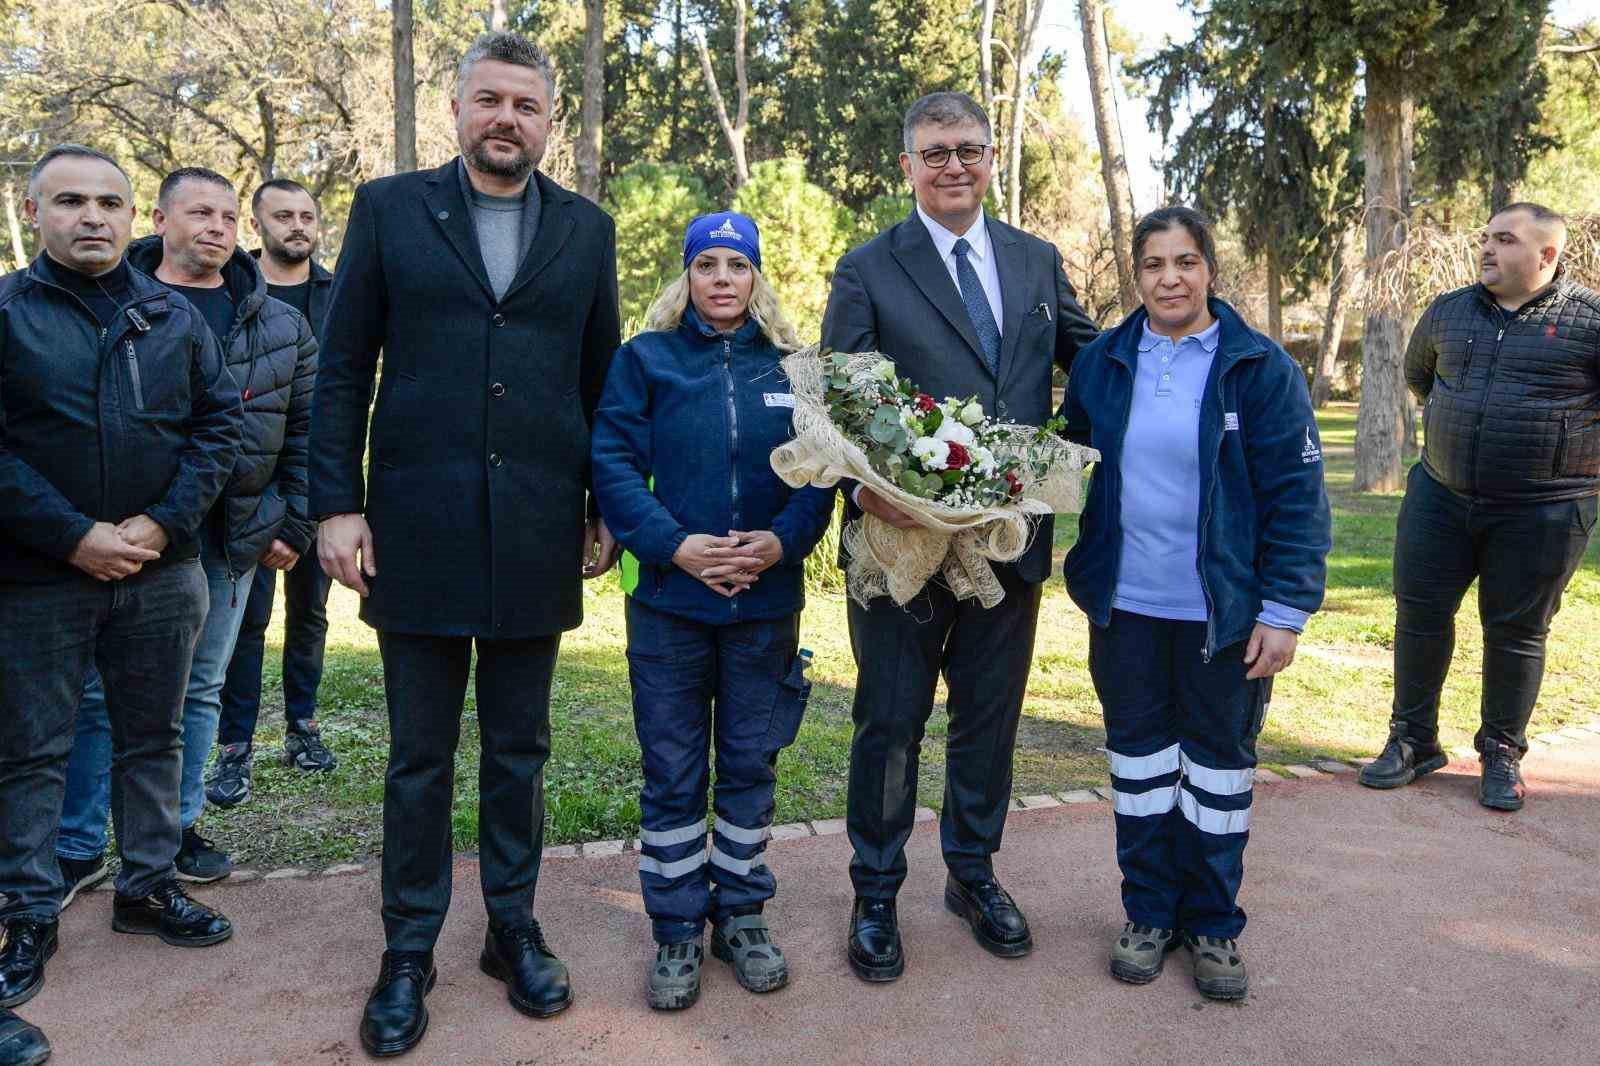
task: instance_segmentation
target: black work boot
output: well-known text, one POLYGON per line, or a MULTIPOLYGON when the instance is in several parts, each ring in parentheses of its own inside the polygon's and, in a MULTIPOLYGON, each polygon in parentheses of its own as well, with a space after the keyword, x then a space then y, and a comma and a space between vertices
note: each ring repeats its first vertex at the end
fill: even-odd
POLYGON ((897 918, 896 900, 859 897, 855 901, 847 946, 848 961, 857 976, 869 982, 888 982, 899 978, 904 970, 904 954, 897 918))
POLYGON ((1391 789, 1410 784, 1415 778, 1445 766, 1449 758, 1436 741, 1420 744, 1405 737, 1397 723, 1391 723, 1390 736, 1383 750, 1373 762, 1362 768, 1359 774, 1360 783, 1370 788, 1391 789))
POLYGON ((480 966, 484 973, 506 983, 509 1002, 518 1010, 533 1017, 546 1017, 561 1012, 573 1003, 573 994, 567 967, 547 946, 538 921, 531 920, 525 924, 506 927, 492 922, 487 930, 480 966))
POLYGON ((58 922, 27 915, 18 915, 0 923, 4 944, 0 951, 0 1009, 18 1006, 33 998, 43 986, 46 962, 55 954, 58 944, 58 922))
POLYGON ((1517 811, 1523 807, 1526 790, 1520 770, 1521 754, 1518 749, 1502 742, 1486 740, 1480 746, 1481 776, 1479 794, 1480 803, 1487 808, 1505 811, 1517 811))
POLYGON ((0 1009, 0 1066, 38 1066, 48 1060, 51 1054, 51 1048, 42 1031, 7 1009, 0 1009))
POLYGON ((368 1053, 377 1057, 395 1056, 410 1050, 420 1042, 427 1030, 429 1018, 424 999, 434 985, 437 975, 431 952, 408 952, 386 951, 383 956, 379 977, 366 1003, 360 1027, 361 1043, 368 1053))

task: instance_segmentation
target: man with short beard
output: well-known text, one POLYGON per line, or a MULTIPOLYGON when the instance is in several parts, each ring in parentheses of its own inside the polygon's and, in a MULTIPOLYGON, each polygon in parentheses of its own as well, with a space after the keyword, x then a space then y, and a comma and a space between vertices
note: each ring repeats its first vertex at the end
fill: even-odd
POLYGON ((362 1042, 372 1055, 398 1055, 420 1042, 429 1020, 423 999, 437 977, 432 955, 451 897, 453 771, 466 685, 476 651, 476 709, 481 741, 479 830, 480 872, 488 923, 480 967, 506 984, 512 1006, 535 1017, 558 1013, 573 999, 567 969, 548 947, 533 908, 544 822, 542 770, 550 748, 549 699, 560 634, 582 621, 581 576, 598 576, 612 565, 615 544, 588 502, 590 425, 620 332, 613 222, 602 211, 537 171, 549 133, 554 74, 543 51, 518 35, 497 32, 480 38, 461 59, 452 107, 462 156, 439 168, 366 182, 356 191, 326 324, 312 444, 312 499, 324 569, 362 596, 361 617, 377 630, 392 737, 385 791, 382 912, 388 947, 360 1026, 362 1042), (378 389, 371 411, 370 482, 363 466, 374 378, 378 389))
MULTIPOLYGON (((320 565, 314 539, 298 561, 284 573, 286 615, 283 634, 282 679, 286 725, 282 762, 303 772, 332 771, 337 761, 324 743, 316 718, 316 699, 323 668, 327 624, 326 607, 331 581, 320 565)), ((333 276, 313 259, 318 245, 319 206, 306 188, 290 178, 276 178, 263 183, 253 194, 251 223, 263 246, 250 254, 257 259, 269 296, 296 309, 307 321, 315 337, 322 336, 333 276)), ((248 596, 240 631, 221 695, 217 764, 206 782, 206 799, 217 806, 232 807, 249 801, 252 786, 253 740, 259 712, 266 629, 271 619, 276 590, 276 569, 258 566, 248 596)))
POLYGON ((1404 375, 1424 407, 1425 442, 1421 461, 1411 469, 1398 520, 1392 572, 1397 611, 1394 645, 1394 692, 1389 740, 1377 759, 1360 771, 1360 783, 1375 788, 1398 788, 1448 762, 1438 737, 1439 700, 1454 650, 1454 620, 1462 599, 1476 578, 1483 635, 1481 723, 1475 739, 1481 765, 1479 801, 1493 810, 1518 811, 1526 799, 1519 761, 1527 749, 1526 731, 1542 682, 1546 637, 1565 588, 1585 554, 1596 520, 1600 478, 1600 295, 1562 275, 1567 220, 1542 204, 1514 203, 1495 213, 1481 234, 1479 283, 1438 296, 1419 320, 1408 345, 1404 375))

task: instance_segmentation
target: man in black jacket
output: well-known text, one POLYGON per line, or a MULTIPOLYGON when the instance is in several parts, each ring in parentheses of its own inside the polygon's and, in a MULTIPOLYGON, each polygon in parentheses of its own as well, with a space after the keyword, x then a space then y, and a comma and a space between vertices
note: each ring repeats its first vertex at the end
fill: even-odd
MULTIPOLYGON (((337 762, 324 742, 316 718, 316 699, 323 668, 327 624, 326 605, 332 582, 317 559, 314 539, 284 576, 285 608, 281 673, 285 715, 284 763, 307 773, 333 770, 337 762)), ((269 295, 296 309, 309 323, 313 334, 321 337, 333 276, 316 261, 320 207, 307 189, 292 179, 278 178, 262 183, 253 195, 251 224, 263 246, 255 252, 269 295)), ((263 565, 256 570, 221 696, 217 766, 206 782, 206 799, 217 806, 230 807, 249 801, 252 789, 253 742, 260 706, 265 633, 272 616, 278 571, 263 565)))
POLYGON ((1407 349, 1405 373, 1410 388, 1424 403, 1425 444, 1421 462, 1412 468, 1398 521, 1393 580, 1397 605, 1394 694, 1390 739, 1379 757, 1359 775, 1363 785, 1397 788, 1447 762, 1437 736, 1439 701, 1454 647, 1454 616, 1471 582, 1477 578, 1484 639, 1481 726, 1475 738, 1481 761, 1480 803, 1498 810, 1520 810, 1526 795, 1519 766, 1543 673, 1546 636, 1563 592, 1585 553, 1596 518, 1596 497, 1600 492, 1600 295, 1561 277, 1566 220, 1542 205, 1518 202, 1492 217, 1481 239, 1481 283, 1437 297, 1416 326, 1407 349))
MULTIPOLYGON (((184 750, 181 796, 182 843, 175 863, 179 878, 196 884, 220 880, 232 872, 230 858, 197 830, 205 802, 203 770, 217 731, 221 688, 258 564, 275 569, 291 568, 309 544, 313 533, 306 501, 306 450, 317 361, 316 342, 304 317, 269 295, 255 259, 237 248, 238 199, 228 179, 205 168, 182 168, 163 179, 153 217, 157 234, 132 242, 127 261, 188 301, 206 320, 242 397, 241 449, 228 481, 201 529, 200 556, 208 587, 209 607, 190 667, 183 714, 184 750)), ((110 755, 109 726, 97 677, 91 677, 79 715, 58 849, 69 894, 101 877, 110 755)))
POLYGON ((91 669, 102 676, 117 758, 112 774, 112 808, 122 862, 112 909, 113 928, 191 947, 219 942, 232 934, 227 918, 188 899, 173 874, 180 838, 178 801, 184 680, 206 610, 205 579, 197 558, 202 521, 226 481, 240 446, 239 396, 209 330, 190 306, 123 260, 133 216, 130 182, 110 156, 82 146, 62 145, 45 154, 31 173, 24 208, 45 249, 29 267, 0 279, 0 899, 0 1009, 15 1006, 36 994, 57 943, 60 872, 51 846, 61 812, 74 715, 91 669))
POLYGON ((614 226, 607 215, 536 171, 549 133, 553 72, 542 50, 514 33, 481 37, 461 59, 453 108, 462 156, 441 167, 365 183, 355 195, 327 321, 311 452, 313 513, 320 518, 319 551, 325 570, 362 596, 362 617, 378 631, 391 730, 384 817, 383 914, 388 949, 361 1025, 362 1043, 374 1054, 399 1054, 418 1043, 428 1022, 423 997, 435 979, 432 952, 450 899, 452 772, 474 644, 481 755, 479 836, 482 886, 489 920, 481 966, 507 984, 512 1005, 531 1015, 553 1015, 572 1001, 566 968, 547 947, 533 908, 544 821, 542 768, 549 752, 549 697, 560 634, 582 621, 580 573, 594 576, 609 568, 615 548, 602 523, 586 517, 590 427, 611 355, 619 343, 614 226), (364 474, 368 413, 380 350, 383 367, 371 416, 370 484, 364 474))
MULTIPOLYGON (((1003 958, 1027 954, 1033 942, 1024 915, 995 878, 991 858, 1000 845, 1011 789, 1013 748, 1031 661, 1041 588, 1051 569, 1052 522, 1044 520, 1028 550, 1014 563, 996 567, 1006 598, 990 610, 933 582, 903 610, 887 597, 847 605, 857 671, 847 823, 855 854, 850 868, 856 899, 847 951, 856 974, 869 981, 893 981, 904 968, 894 900, 907 871, 903 849, 914 820, 919 749, 941 671, 949 689, 945 804, 941 821, 947 907, 967 919, 982 946, 1003 958)), ((906 114, 901 166, 917 197, 914 214, 839 261, 823 326, 823 345, 842 352, 879 351, 895 359, 899 372, 934 397, 978 397, 987 416, 1038 426, 1051 416, 1053 367, 1065 368, 1098 333, 1078 304, 1053 245, 983 215, 982 204, 994 164, 989 121, 980 106, 965 94, 945 92, 920 99, 906 114)), ((864 509, 899 527, 911 520, 863 486, 850 489, 851 518, 864 509)))

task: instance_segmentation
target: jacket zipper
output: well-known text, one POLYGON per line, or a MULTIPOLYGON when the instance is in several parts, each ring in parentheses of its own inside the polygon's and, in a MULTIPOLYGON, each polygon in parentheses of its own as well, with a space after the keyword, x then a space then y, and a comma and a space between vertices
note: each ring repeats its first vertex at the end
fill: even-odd
POLYGON ((145 408, 139 365, 134 345, 130 339, 124 338, 123 343, 129 372, 136 410, 143 412, 145 408))
POLYGON ((1568 447, 1570 423, 1570 414, 1563 414, 1562 418, 1560 435, 1555 456, 1554 468, 1552 472, 1552 477, 1561 477, 1565 462, 1566 454, 1568 447))
POLYGON ((1487 411, 1498 366, 1498 359, 1502 342, 1509 325, 1504 319, 1504 312, 1497 307, 1495 312, 1501 317, 1501 323, 1498 328, 1494 347, 1473 436, 1471 466, 1472 487, 1475 494, 1479 488, 1478 463, 1483 424, 1487 411))
MULTIPOLYGON (((1206 639, 1202 648, 1202 661, 1209 664, 1215 651, 1215 608, 1205 577, 1203 563, 1206 547, 1206 534, 1211 513, 1211 502, 1219 477, 1221 445, 1226 438, 1226 430, 1219 437, 1216 449, 1212 452, 1210 478, 1200 514, 1200 523, 1197 533, 1197 547, 1196 568, 1207 610, 1206 639)), ((1223 398, 1223 375, 1219 372, 1217 388, 1217 405, 1220 425, 1225 424, 1226 403, 1223 398)))
MULTIPOLYGON (((730 517, 735 528, 740 524, 738 472, 739 447, 735 384, 731 368, 731 338, 725 334, 722 338, 724 359, 723 364, 729 425, 730 467, 730 517)), ((729 599, 731 612, 736 618, 738 614, 737 596, 729 599)))

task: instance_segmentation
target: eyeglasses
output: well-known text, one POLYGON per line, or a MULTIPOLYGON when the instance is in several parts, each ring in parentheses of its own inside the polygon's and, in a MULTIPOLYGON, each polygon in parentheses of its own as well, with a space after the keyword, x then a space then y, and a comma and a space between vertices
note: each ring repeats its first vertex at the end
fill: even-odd
POLYGON ((917 152, 926 166, 935 169, 942 169, 947 165, 952 153, 963 166, 970 167, 978 164, 984 159, 985 153, 993 147, 987 144, 962 144, 954 148, 942 147, 930 148, 917 152))

